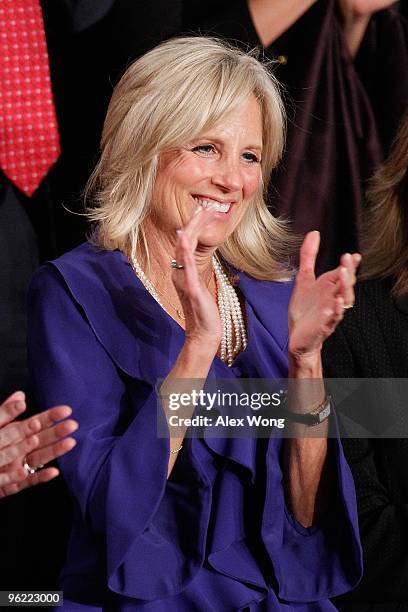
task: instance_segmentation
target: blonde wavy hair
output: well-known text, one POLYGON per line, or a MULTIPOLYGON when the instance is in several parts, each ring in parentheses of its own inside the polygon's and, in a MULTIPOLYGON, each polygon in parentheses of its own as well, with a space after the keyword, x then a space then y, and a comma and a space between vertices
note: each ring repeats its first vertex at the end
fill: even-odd
POLYGON ((129 67, 114 90, 104 125, 101 142, 101 157, 86 187, 87 217, 98 226, 93 239, 99 246, 109 250, 118 249, 133 258, 139 245, 149 261, 148 239, 144 230, 144 222, 152 208, 152 194, 160 153, 181 147, 226 118, 228 114, 251 96, 255 96, 261 108, 263 125, 262 184, 242 220, 231 236, 218 250, 222 257, 234 267, 260 279, 287 280, 291 275, 290 258, 297 241, 288 231, 286 223, 273 217, 268 210, 265 201, 266 190, 272 170, 281 158, 285 137, 285 116, 278 83, 268 68, 257 60, 254 52, 246 53, 217 39, 204 37, 180 37, 164 42, 144 55, 129 67))
POLYGON ((369 207, 364 227, 362 245, 363 260, 359 279, 394 277, 392 293, 396 297, 408 294, 408 110, 405 115, 392 147, 390 155, 384 165, 379 168, 370 181, 369 188, 367 192, 369 207))

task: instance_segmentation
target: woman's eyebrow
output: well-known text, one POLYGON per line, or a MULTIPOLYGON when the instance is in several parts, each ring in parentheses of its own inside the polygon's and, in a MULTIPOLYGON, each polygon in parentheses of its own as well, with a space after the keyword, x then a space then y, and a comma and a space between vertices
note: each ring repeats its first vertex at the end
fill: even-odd
MULTIPOLYGON (((216 144, 220 145, 224 145, 225 141, 217 137, 210 136, 212 135, 210 134, 207 134, 200 136, 192 140, 192 144, 201 141, 210 141, 216 144)), ((244 149, 255 149, 261 151, 262 151, 262 144, 257 143, 259 144, 249 144, 245 145, 244 149)))

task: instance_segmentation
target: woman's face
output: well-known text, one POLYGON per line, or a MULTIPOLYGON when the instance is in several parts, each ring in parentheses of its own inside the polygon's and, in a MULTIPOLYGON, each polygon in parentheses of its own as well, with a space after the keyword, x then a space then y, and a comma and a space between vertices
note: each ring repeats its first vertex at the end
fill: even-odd
POLYGON ((179 150, 163 153, 160 157, 153 198, 155 222, 157 228, 175 237, 175 232, 187 224, 198 206, 206 207, 211 203, 216 203, 216 209, 213 213, 209 222, 203 227, 199 237, 200 246, 216 247, 224 242, 232 233, 242 218, 253 196, 260 186, 261 178, 262 130, 261 110, 256 98, 252 97, 227 116, 225 120, 179 150))

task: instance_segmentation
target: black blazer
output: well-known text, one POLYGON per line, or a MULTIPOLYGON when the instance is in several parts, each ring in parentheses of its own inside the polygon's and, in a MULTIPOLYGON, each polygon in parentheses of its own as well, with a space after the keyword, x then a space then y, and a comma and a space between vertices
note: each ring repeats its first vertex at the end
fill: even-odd
MULTIPOLYGON (((59 159, 32 197, 28 199, 12 185, 0 170, 0 402, 12 391, 18 389, 28 390, 25 343, 26 329, 26 286, 39 261, 54 258, 84 241, 86 226, 83 217, 71 214, 65 208, 82 213, 81 191, 92 169, 97 153, 102 124, 114 83, 129 61, 168 36, 180 30, 181 0, 156 0, 149 2, 138 0, 41 0, 49 56, 51 77, 62 151, 59 159)), ((44 487, 33 488, 20 495, 0 500, 0 525, 5 526, 0 531, 0 589, 55 589, 65 553, 65 545, 70 529, 70 504, 62 480, 58 479, 44 487)), ((29 410, 35 406, 30 397, 29 410)))
MULTIPOLYGON (((361 585, 345 598, 354 604, 337 601, 336 605, 342 610, 372 610, 388 612, 408 610, 408 438, 400 439, 343 439, 344 449, 354 476, 357 492, 360 527, 365 559, 365 572, 361 585)), ((346 313, 345 319, 325 344, 323 351, 325 377, 392 378, 408 378, 408 299, 393 300, 390 295, 392 284, 390 279, 361 282, 357 284, 355 307, 346 313)), ((400 427, 406 430, 408 418, 407 397, 400 397, 396 393, 391 399, 385 388, 383 398, 380 393, 372 403, 387 411, 387 416, 398 419, 400 427)))

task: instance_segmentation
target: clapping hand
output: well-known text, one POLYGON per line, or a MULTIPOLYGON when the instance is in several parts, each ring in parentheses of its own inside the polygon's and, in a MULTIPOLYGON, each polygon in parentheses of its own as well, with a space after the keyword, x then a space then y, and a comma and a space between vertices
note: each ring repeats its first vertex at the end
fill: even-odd
POLYGON ((37 470, 41 466, 66 453, 75 446, 75 440, 68 436, 76 430, 78 426, 77 422, 68 418, 73 410, 67 406, 58 406, 29 418, 19 421, 14 420, 26 410, 25 397, 22 392, 15 392, 0 405, 0 497, 7 496, 18 492, 27 487, 46 482, 56 477, 60 473, 55 467, 47 467, 37 470))
POLYGON ((172 274, 172 278, 185 314, 186 338, 193 341, 203 341, 214 346, 216 352, 221 341, 222 331, 220 316, 216 302, 208 289, 200 278, 195 257, 195 253, 197 246, 197 237, 203 225, 211 219, 211 209, 206 210, 199 208, 184 229, 178 233, 175 255, 175 260, 183 266, 183 270, 175 269, 172 274))
POLYGON ((289 354, 297 360, 306 360, 317 356, 320 360, 320 352, 324 341, 335 329, 342 319, 347 308, 353 307, 354 302, 354 287, 356 280, 356 270, 362 258, 359 254, 346 254, 342 255, 339 266, 335 269, 325 273, 316 278, 315 273, 315 264, 320 242, 320 236, 318 232, 309 232, 305 238, 300 251, 300 261, 299 270, 296 276, 295 285, 289 308, 289 354))

